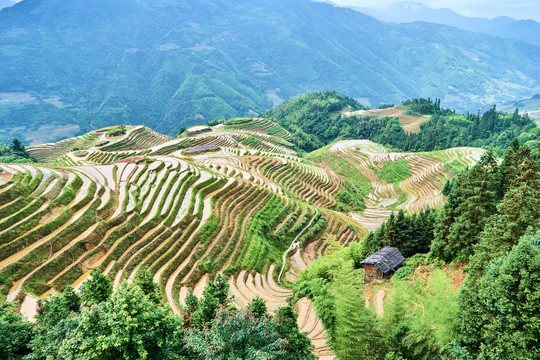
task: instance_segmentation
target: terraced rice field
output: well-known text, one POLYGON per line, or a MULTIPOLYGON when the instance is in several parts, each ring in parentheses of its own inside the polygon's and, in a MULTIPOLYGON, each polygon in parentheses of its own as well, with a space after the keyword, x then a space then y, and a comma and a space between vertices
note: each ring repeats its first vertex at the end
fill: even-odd
MULTIPOLYGON (((144 127, 133 127, 122 136, 108 139, 105 129, 58 143, 33 147, 28 150, 45 164, 35 165, 0 164, 0 292, 10 299, 23 297, 22 311, 31 316, 35 313, 36 299, 54 293, 60 293, 69 285, 77 287, 89 276, 91 269, 98 267, 117 284, 123 281, 132 281, 141 265, 147 267, 160 287, 163 299, 178 313, 189 288, 200 294, 209 279, 222 272, 227 276, 235 303, 242 307, 257 295, 265 299, 271 311, 285 303, 291 292, 284 284, 293 283, 307 266, 326 251, 326 236, 331 235, 343 244, 352 242, 379 226, 393 210, 418 211, 427 207, 440 207, 444 200, 440 193, 445 179, 452 175, 445 165, 473 164, 482 153, 474 149, 455 149, 425 154, 392 153, 383 147, 368 141, 345 141, 328 148, 325 155, 347 163, 360 175, 370 180, 365 212, 346 214, 335 211, 336 197, 346 181, 337 168, 298 157, 287 140, 289 135, 284 129, 263 119, 256 119, 237 125, 220 125, 203 134, 171 140, 144 127), (409 165, 410 176, 398 183, 388 183, 377 176, 373 168, 404 158, 409 165), (183 148, 212 145, 219 148, 215 152, 191 156, 184 155, 183 148)), ((324 340, 324 331, 308 299, 302 299, 296 305, 301 329, 308 332, 316 347, 316 354, 323 359, 334 358, 324 340)))
POLYGON ((366 209, 361 213, 352 213, 348 215, 359 222, 366 229, 370 231, 376 230, 390 215, 393 211, 402 209, 408 212, 418 212, 427 208, 438 208, 443 205, 444 197, 441 193, 442 188, 446 180, 451 178, 452 174, 447 167, 461 167, 474 165, 479 159, 484 150, 471 148, 456 148, 438 152, 424 154, 420 153, 393 153, 382 146, 366 140, 341 141, 331 147, 330 153, 346 161, 370 180, 371 190, 365 201, 366 209), (395 162, 400 159, 404 159, 409 166, 410 175, 405 180, 397 182, 387 182, 384 178, 380 178, 373 170, 391 162, 395 162))

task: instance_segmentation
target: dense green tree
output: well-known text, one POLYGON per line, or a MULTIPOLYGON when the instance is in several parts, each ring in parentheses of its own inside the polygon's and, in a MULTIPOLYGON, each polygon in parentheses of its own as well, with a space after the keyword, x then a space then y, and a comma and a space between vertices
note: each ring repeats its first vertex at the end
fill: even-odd
POLYGON ((190 315, 195 313, 198 309, 198 299, 194 294, 193 289, 189 289, 185 299, 185 303, 184 310, 190 315))
POLYGON ((286 339, 285 354, 282 359, 285 360, 312 360, 316 359, 312 352, 314 348, 310 340, 305 332, 300 332, 297 321, 297 315, 293 310, 291 306, 287 306, 283 307, 280 307, 275 313, 274 321, 277 327, 276 330, 282 339, 286 339))
POLYGON ((22 144, 19 139, 15 138, 14 138, 10 147, 11 151, 15 153, 20 154, 26 157, 28 156, 27 152, 26 152, 25 148, 22 144))
POLYGON ((266 303, 263 299, 259 297, 255 297, 255 298, 251 300, 247 307, 255 318, 260 319, 266 316, 267 314, 267 308, 266 303))
POLYGON ((481 272, 490 260, 503 255, 510 251, 512 247, 518 243, 519 238, 534 229, 540 229, 540 169, 537 155, 531 156, 523 160, 519 167, 519 175, 511 183, 502 201, 497 207, 498 213, 489 219, 483 232, 480 241, 475 250, 471 265, 475 272, 481 272))
POLYGON ((533 236, 524 237, 506 256, 496 259, 487 267, 485 276, 478 282, 467 282, 460 295, 460 314, 456 319, 458 323, 458 336, 461 347, 465 349, 461 354, 470 354, 479 359, 513 359, 520 360, 540 358, 540 288, 540 231, 533 236))
POLYGON ((36 162, 36 160, 29 155, 25 148, 22 144, 18 138, 14 138, 10 146, 9 147, 0 143, 0 163, 36 162))
POLYGON ((344 284, 337 287, 336 292, 336 322, 336 326, 333 338, 331 343, 339 359, 343 360, 372 359, 378 359, 382 348, 382 344, 380 334, 378 333, 376 316, 370 310, 365 307, 365 303, 363 297, 359 293, 357 288, 351 284, 344 284))
POLYGON ((355 104, 353 100, 332 92, 312 93, 290 100, 262 115, 284 126, 292 135, 290 140, 301 150, 310 152, 341 139, 368 139, 378 143, 386 144, 407 151, 429 151, 463 146, 492 147, 501 156, 513 139, 519 137, 521 143, 537 139, 540 135, 540 130, 530 118, 516 114, 505 114, 498 111, 495 107, 487 111, 483 115, 477 114, 459 115, 448 109, 441 109, 439 100, 423 99, 415 99, 404 102, 401 106, 414 113, 429 114, 431 118, 421 124, 419 133, 406 133, 401 126, 398 119, 360 115, 356 116, 344 116, 343 109, 351 111, 360 109, 361 105, 355 104))
POLYGON ((5 302, 0 304, 0 359, 9 360, 14 360, 21 359, 30 352, 29 343, 33 334, 32 324, 24 319, 22 315, 15 312, 14 309, 14 304, 5 302))
POLYGON ((193 329, 187 332, 186 340, 188 349, 196 354, 196 358, 202 359, 225 360, 239 359, 252 360, 284 359, 286 341, 280 338, 276 325, 273 321, 266 317, 259 319, 253 316, 250 311, 234 311, 221 306, 211 327, 201 330, 193 329))
POLYGON ((218 274, 212 283, 208 285, 212 290, 208 290, 213 293, 213 294, 218 300, 220 304, 225 306, 230 303, 230 299, 228 289, 229 291, 229 286, 225 278, 222 274, 218 274))
POLYGON ((437 213, 431 209, 427 209, 419 214, 406 215, 401 209, 396 217, 393 213, 390 218, 378 229, 374 232, 369 234, 362 243, 362 255, 364 258, 370 254, 375 252, 386 246, 397 247, 405 257, 409 257, 419 253, 428 253, 434 237, 434 228, 437 221, 437 213))
POLYGON ((209 282, 203 292, 202 298, 198 300, 197 309, 194 313, 190 313, 191 319, 191 325, 200 328, 207 326, 214 320, 216 313, 221 306, 228 306, 230 302, 228 291, 229 286, 221 274, 216 277, 214 281, 209 282))
POLYGON ((101 272, 98 268, 94 268, 91 272, 90 277, 85 281, 81 287, 81 294, 82 299, 86 304, 88 306, 106 301, 112 293, 113 287, 112 281, 104 275, 101 272))
POLYGON ((58 352, 63 341, 69 337, 77 324, 75 318, 81 310, 81 306, 82 300, 78 293, 69 285, 62 295, 54 296, 50 296, 45 299, 38 302, 38 313, 36 317, 37 324, 36 329, 36 334, 31 342, 32 353, 28 356, 29 360, 42 360, 54 358, 58 358, 58 352))
POLYGON ((161 298, 159 291, 159 286, 153 280, 152 274, 148 270, 146 266, 140 268, 137 272, 134 283, 141 288, 142 291, 148 296, 150 300, 156 303, 159 303, 161 298))
POLYGON ((450 195, 449 202, 445 206, 441 220, 437 225, 437 229, 431 249, 435 256, 448 262, 457 259, 467 259, 473 252, 473 246, 477 243, 479 235, 483 229, 488 218, 496 213, 496 207, 500 199, 500 192, 501 180, 499 168, 493 153, 489 151, 482 156, 481 161, 477 164, 467 173, 461 176, 454 191, 450 195))
POLYGON ((181 339, 182 323, 181 318, 175 316, 166 308, 150 300, 138 286, 133 286, 123 283, 114 291, 109 299, 102 302, 91 308, 85 310, 73 318, 75 326, 68 336, 62 343, 58 352, 58 359, 94 359, 98 360, 134 359, 179 359, 179 352, 182 347, 181 339))
POLYGON ((74 312, 80 312, 81 298, 77 292, 69 285, 64 291, 64 294, 60 296, 50 296, 43 300, 38 300, 38 310, 37 319, 40 325, 44 327, 54 326, 61 321, 69 317, 74 312))

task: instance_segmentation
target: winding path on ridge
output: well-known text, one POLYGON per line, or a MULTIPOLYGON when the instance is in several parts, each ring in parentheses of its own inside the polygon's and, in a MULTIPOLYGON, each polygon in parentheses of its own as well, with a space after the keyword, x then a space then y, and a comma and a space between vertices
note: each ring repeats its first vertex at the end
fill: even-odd
POLYGON ((283 262, 278 278, 278 282, 281 282, 281 277, 285 268, 286 262, 286 257, 289 252, 290 251, 297 247, 296 242, 301 235, 311 226, 313 222, 319 214, 319 210, 317 208, 315 214, 308 225, 299 233, 293 241, 288 249, 284 252, 282 262, 283 260, 283 262))

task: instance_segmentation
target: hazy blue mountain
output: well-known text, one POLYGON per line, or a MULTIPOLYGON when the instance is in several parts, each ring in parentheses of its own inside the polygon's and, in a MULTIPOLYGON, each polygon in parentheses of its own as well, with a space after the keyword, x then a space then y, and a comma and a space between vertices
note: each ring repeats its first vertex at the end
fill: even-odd
POLYGON ((491 35, 520 40, 540 47, 540 23, 532 20, 516 20, 512 18, 504 16, 491 19, 463 16, 447 8, 438 9, 434 9, 419 2, 395 2, 393 5, 385 9, 380 9, 360 7, 351 7, 354 9, 365 14, 372 16, 380 20, 397 23, 408 23, 416 21, 423 21, 431 23, 453 26, 467 30, 483 32, 491 35))
POLYGON ((4 8, 9 7, 15 4, 12 1, 8 0, 0 0, 0 10, 4 8))
POLYGON ((517 99, 526 98, 540 92, 540 49, 524 43, 427 23, 387 24, 352 10, 306 0, 188 0, 25 0, 0 12, 0 140, 5 140, 14 134, 30 139, 63 137, 111 124, 126 123, 147 125, 161 132, 173 135, 183 126, 212 119, 259 113, 282 101, 310 91, 335 90, 361 100, 364 104, 376 106, 382 103, 397 103, 412 97, 442 98, 444 106, 466 110, 512 97, 517 99))
POLYGON ((532 118, 540 125, 540 94, 537 94, 531 98, 521 100, 505 102, 502 103, 497 106, 498 109, 509 112, 518 109, 520 113, 525 114, 532 118))

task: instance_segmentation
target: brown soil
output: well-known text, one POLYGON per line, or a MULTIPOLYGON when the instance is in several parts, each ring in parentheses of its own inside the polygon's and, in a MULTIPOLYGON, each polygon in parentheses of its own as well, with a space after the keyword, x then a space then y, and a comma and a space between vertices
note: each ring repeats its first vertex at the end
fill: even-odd
POLYGON ((378 289, 375 295, 375 309, 378 315, 382 315, 384 312, 383 304, 385 295, 386 295, 385 289, 381 288, 379 289, 378 289))
POLYGON ((365 304, 366 308, 369 308, 372 296, 372 290, 373 289, 369 288, 364 292, 365 304))
POLYGON ((46 214, 40 219, 39 224, 42 225, 47 223, 51 221, 62 213, 63 209, 61 208, 55 208, 53 211, 46 214))
POLYGON ((443 269, 449 278, 452 278, 452 285, 457 288, 460 288, 463 284, 468 274, 463 271, 463 270, 466 265, 462 263, 459 264, 450 266, 445 266, 443 269))
POLYGON ((452 280, 452 285, 458 288, 462 286, 466 278, 467 274, 463 272, 463 268, 462 270, 461 266, 455 274, 455 277, 453 281, 452 280))
POLYGON ((428 119, 426 117, 406 115, 405 113, 406 109, 395 107, 390 108, 370 110, 366 112, 366 115, 377 116, 381 116, 398 117, 401 125, 406 132, 410 132, 417 133, 420 131, 420 124, 428 119))
POLYGON ((84 273, 88 271, 93 268, 93 264, 94 264, 100 259, 104 256, 105 256, 105 252, 104 251, 100 251, 99 253, 93 256, 87 260, 83 262, 81 266, 84 273))

